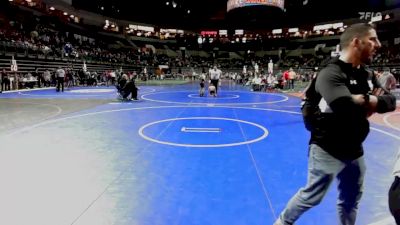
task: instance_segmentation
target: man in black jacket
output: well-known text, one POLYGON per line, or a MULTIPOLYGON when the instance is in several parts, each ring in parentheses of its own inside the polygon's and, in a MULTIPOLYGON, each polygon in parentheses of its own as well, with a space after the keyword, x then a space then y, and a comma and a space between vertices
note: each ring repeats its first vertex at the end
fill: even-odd
POLYGON ((340 225, 355 225, 358 206, 362 194, 365 169, 362 144, 369 132, 369 123, 367 118, 374 112, 383 113, 395 110, 396 106, 396 100, 394 96, 388 93, 380 96, 370 95, 371 91, 368 82, 368 73, 363 66, 370 63, 381 45, 373 26, 369 24, 356 24, 351 26, 341 35, 340 42, 342 50, 340 58, 332 61, 318 75, 315 85, 315 94, 322 96, 318 106, 321 112, 317 117, 312 129, 309 151, 308 173, 307 184, 294 195, 276 221, 274 225, 291 225, 306 211, 321 202, 334 178, 338 179, 338 190, 339 194, 337 204, 340 225))
POLYGON ((400 225, 400 151, 399 154, 395 163, 394 172, 393 170, 394 179, 388 193, 389 205, 389 209, 395 220, 397 225, 400 225))

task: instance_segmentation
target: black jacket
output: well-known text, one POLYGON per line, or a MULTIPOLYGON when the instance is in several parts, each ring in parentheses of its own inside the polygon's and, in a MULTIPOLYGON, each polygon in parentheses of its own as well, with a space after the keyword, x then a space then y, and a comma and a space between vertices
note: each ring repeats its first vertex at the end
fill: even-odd
MULTIPOLYGON (((315 90, 322 98, 320 103, 321 113, 318 117, 315 127, 311 133, 311 138, 310 143, 316 144, 333 156, 341 160, 353 160, 363 155, 363 149, 362 144, 369 132, 369 122, 367 118, 367 107, 356 104, 353 101, 351 95, 356 94, 367 94, 372 91, 368 82, 370 73, 364 68, 353 68, 351 64, 346 63, 336 58, 328 64, 318 75, 315 86, 315 90)), ((378 96, 378 112, 382 113, 396 110, 396 97, 386 92, 383 96, 378 96)))

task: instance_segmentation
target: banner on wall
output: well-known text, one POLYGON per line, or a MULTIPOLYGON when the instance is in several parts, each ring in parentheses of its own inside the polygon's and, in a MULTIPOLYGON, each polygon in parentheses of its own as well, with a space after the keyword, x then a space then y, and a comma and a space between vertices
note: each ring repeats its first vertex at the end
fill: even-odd
POLYGON ((284 0, 229 0, 227 3, 227 12, 229 12, 231 10, 238 8, 252 6, 268 6, 275 7, 279 8, 283 10, 284 8, 284 0))

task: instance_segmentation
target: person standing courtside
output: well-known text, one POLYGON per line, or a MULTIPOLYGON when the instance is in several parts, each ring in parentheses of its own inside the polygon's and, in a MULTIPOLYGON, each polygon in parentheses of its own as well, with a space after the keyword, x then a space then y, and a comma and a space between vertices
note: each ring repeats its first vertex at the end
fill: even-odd
POLYGON ((362 144, 369 132, 368 116, 373 112, 382 113, 395 110, 396 106, 396 98, 389 93, 381 96, 369 95, 370 89, 368 82, 368 74, 363 65, 371 63, 373 57, 381 46, 375 28, 369 24, 355 24, 346 29, 340 38, 341 53, 340 58, 334 60, 321 70, 316 79, 314 93, 321 96, 319 107, 321 112, 316 118, 316 122, 312 124, 309 151, 307 184, 296 193, 287 204, 274 225, 292 225, 306 211, 320 203, 327 192, 335 177, 338 182, 338 194, 337 207, 340 225, 354 225, 356 220, 358 206, 363 190, 363 184, 366 167, 364 161, 362 144))
POLYGON ((36 66, 34 72, 32 72, 32 76, 37 80, 37 83, 39 88, 41 87, 41 83, 39 70, 36 66))
POLYGON ((203 79, 201 79, 200 85, 200 89, 199 93, 200 97, 203 97, 205 93, 205 80, 203 79))
POLYGON ((378 74, 377 79, 382 88, 383 88, 388 91, 390 91, 396 89, 396 80, 395 76, 391 73, 389 68, 384 68, 384 71, 380 74, 378 74))
POLYGON ((60 67, 59 67, 56 72, 57 86, 56 91, 59 92, 61 87, 61 91, 64 92, 64 88, 65 74, 65 70, 60 67))
POLYGON ((215 64, 213 68, 209 71, 211 83, 215 86, 216 91, 215 96, 217 96, 218 92, 219 81, 221 76, 222 72, 220 69, 219 70, 215 64))
POLYGON ((0 93, 4 92, 3 91, 3 81, 4 77, 3 79, 4 75, 2 75, 6 72, 4 72, 4 68, 3 71, 0 72, 0 86, 1 84, 0 89, 0 93))
POLYGON ((394 180, 389 190, 388 196, 389 202, 389 209, 395 220, 397 225, 400 225, 400 153, 399 151, 395 165, 393 173, 394 177, 394 180))
POLYGON ((6 91, 10 90, 10 80, 6 71, 6 69, 3 69, 0 75, 2 76, 0 77, 1 83, 1 87, 0 94, 2 91, 6 91))

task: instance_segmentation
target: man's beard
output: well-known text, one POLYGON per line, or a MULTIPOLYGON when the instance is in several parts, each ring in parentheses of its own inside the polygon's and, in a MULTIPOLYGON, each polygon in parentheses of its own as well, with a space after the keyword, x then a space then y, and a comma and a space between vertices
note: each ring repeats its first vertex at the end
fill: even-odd
POLYGON ((368 53, 364 54, 366 55, 362 55, 361 59, 361 63, 364 64, 371 64, 374 58, 374 56, 372 56, 368 53))

